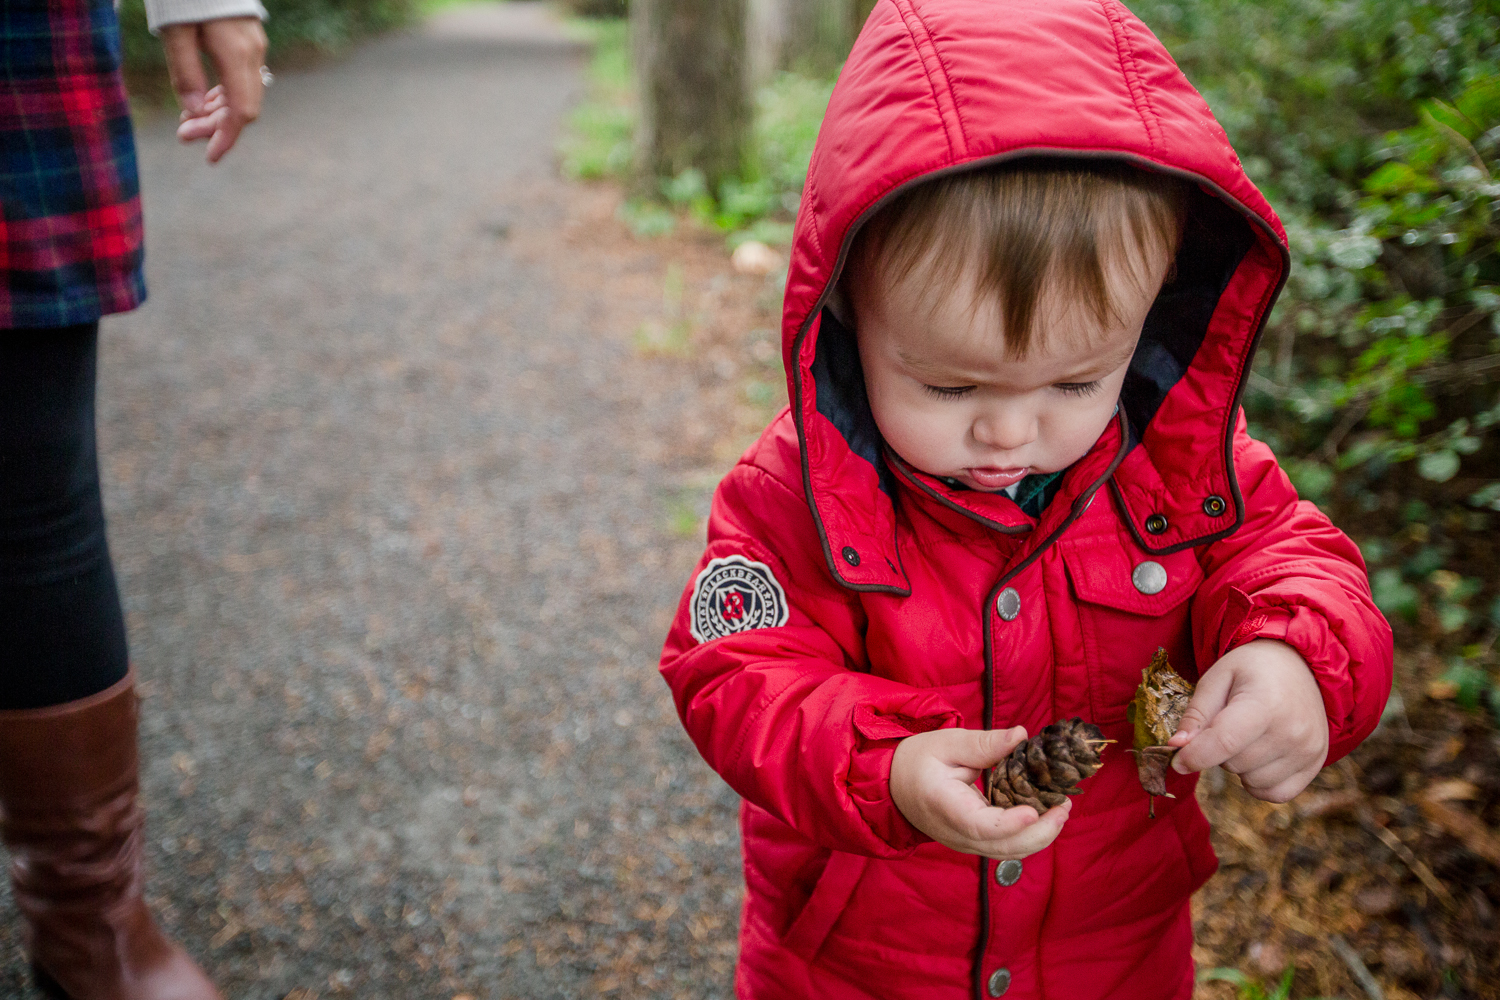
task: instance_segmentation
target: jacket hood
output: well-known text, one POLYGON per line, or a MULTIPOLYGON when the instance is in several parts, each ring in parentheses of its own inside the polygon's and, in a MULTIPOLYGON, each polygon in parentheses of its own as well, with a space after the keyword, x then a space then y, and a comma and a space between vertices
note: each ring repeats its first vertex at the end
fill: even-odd
POLYGON ((1288 269, 1285 232, 1249 178, 1207 105, 1149 29, 1116 0, 879 0, 857 41, 832 94, 813 155, 796 224, 783 312, 783 348, 806 494, 833 576, 850 589, 903 594, 910 591, 894 543, 898 475, 953 508, 1005 531, 1030 532, 1033 523, 1008 501, 991 494, 953 491, 888 459, 870 413, 852 333, 826 308, 857 228, 894 193, 935 176, 1029 156, 1107 158, 1179 176, 1196 186, 1174 274, 1151 309, 1122 394, 1120 418, 1086 459, 1074 467, 1040 527, 1055 524, 1054 507, 1079 511, 1107 481, 1141 547, 1163 554, 1228 536, 1243 522, 1244 507, 1230 454, 1240 396, 1257 340, 1288 269))

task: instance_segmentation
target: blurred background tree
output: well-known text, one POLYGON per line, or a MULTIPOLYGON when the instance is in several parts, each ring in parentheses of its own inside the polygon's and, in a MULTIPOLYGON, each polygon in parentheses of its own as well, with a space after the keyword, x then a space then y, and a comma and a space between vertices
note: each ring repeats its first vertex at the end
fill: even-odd
POLYGON ((829 76, 834 74, 849 52, 861 21, 856 21, 856 5, 847 0, 749 0, 749 19, 748 39, 753 80, 758 86, 768 82, 776 72, 789 70, 812 76, 829 76))
POLYGON ((634 0, 631 6, 631 43, 641 100, 636 129, 637 162, 647 178, 670 177, 695 170, 713 191, 726 179, 745 173, 751 118, 746 39, 747 13, 745 0, 634 0))

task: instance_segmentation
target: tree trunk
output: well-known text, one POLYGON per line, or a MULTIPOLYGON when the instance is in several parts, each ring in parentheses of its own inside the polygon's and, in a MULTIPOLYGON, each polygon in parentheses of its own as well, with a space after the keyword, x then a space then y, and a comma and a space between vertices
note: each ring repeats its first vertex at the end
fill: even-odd
POLYGON ((784 42, 787 30, 787 8, 791 0, 747 0, 747 64, 751 85, 757 88, 769 82, 777 71, 784 69, 784 42))
POLYGON ((748 0, 749 15, 748 34, 750 77, 755 86, 763 85, 779 70, 792 70, 816 76, 829 76, 847 56, 855 38, 877 0, 748 0))
POLYGON ((631 13, 632 43, 637 69, 641 107, 637 136, 638 164, 648 179, 675 176, 690 168, 700 169, 714 192, 723 179, 743 172, 752 120, 746 62, 746 0, 633 0, 631 13))
POLYGON ((848 55, 855 34, 853 0, 785 0, 785 31, 782 62, 784 68, 814 76, 830 76, 848 55))

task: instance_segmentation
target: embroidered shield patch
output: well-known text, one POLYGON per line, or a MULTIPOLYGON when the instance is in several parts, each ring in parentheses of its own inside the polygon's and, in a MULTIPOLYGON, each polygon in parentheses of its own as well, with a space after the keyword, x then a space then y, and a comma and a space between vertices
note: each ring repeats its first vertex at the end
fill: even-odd
POLYGON ((790 615, 784 591, 767 565, 736 555, 712 560, 695 579, 691 604, 691 634, 699 643, 753 629, 775 627, 785 624, 790 615))

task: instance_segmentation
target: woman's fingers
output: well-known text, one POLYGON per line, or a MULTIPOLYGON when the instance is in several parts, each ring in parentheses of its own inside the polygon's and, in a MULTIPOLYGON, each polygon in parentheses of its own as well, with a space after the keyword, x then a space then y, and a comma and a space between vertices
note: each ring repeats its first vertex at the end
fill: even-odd
POLYGON ((185 142, 208 138, 207 160, 215 163, 234 145, 244 127, 259 117, 264 88, 261 71, 266 51, 266 36, 258 17, 231 17, 163 27, 161 35, 173 84, 184 113, 177 135, 185 142), (207 54, 221 82, 209 91, 202 57, 207 54))
POLYGON ((195 23, 170 24, 160 29, 160 34, 172 87, 182 108, 188 116, 203 114, 207 77, 200 55, 199 25, 195 23))

